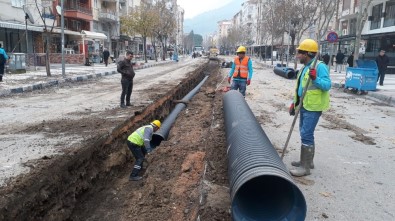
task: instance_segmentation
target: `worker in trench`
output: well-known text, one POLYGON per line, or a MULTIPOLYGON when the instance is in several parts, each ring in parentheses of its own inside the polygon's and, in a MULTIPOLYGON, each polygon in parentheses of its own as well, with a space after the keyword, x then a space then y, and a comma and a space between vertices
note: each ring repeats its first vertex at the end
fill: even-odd
POLYGON ((305 176, 310 174, 310 169, 314 168, 313 160, 315 153, 314 131, 316 126, 323 111, 329 109, 329 91, 331 87, 331 81, 327 66, 321 61, 314 62, 318 51, 318 46, 317 42, 311 39, 306 39, 302 41, 297 49, 297 57, 304 66, 300 70, 298 73, 294 99, 289 109, 289 112, 291 116, 295 115, 295 108, 300 108, 300 120, 299 125, 301 141, 301 146, 300 161, 292 162, 291 165, 298 168, 289 171, 294 176, 305 176), (307 90, 304 99, 300 102, 303 92, 307 86, 307 90), (316 65, 312 67, 315 63, 316 65))
POLYGON ((158 120, 154 120, 148 125, 143 126, 134 131, 129 137, 128 135, 127 144, 128 147, 132 153, 135 159, 135 163, 132 171, 129 177, 129 181, 138 181, 143 178, 138 174, 142 169, 143 163, 145 159, 145 155, 153 150, 153 147, 151 147, 151 141, 153 133, 157 131, 161 127, 161 122, 158 120))
POLYGON ((237 53, 237 57, 235 57, 235 58, 228 76, 228 83, 231 84, 231 90, 239 90, 240 93, 245 97, 245 96, 247 85, 250 85, 252 76, 253 75, 252 60, 247 56, 246 55, 246 48, 243 46, 239 46, 236 52, 237 53), (233 77, 233 81, 231 82, 232 77, 233 77))

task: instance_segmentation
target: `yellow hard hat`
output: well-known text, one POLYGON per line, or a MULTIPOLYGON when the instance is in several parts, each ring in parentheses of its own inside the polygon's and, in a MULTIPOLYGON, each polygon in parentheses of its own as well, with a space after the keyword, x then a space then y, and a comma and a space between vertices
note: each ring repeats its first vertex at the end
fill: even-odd
POLYGON ((161 122, 159 120, 155 120, 151 122, 151 125, 159 128, 161 127, 161 122))
POLYGON ((239 46, 236 52, 237 53, 243 53, 244 52, 245 53, 246 52, 246 48, 243 46, 239 46))
POLYGON ((298 50, 306 51, 307 52, 311 52, 315 53, 318 52, 318 44, 315 40, 311 39, 306 39, 302 41, 297 49, 298 50))

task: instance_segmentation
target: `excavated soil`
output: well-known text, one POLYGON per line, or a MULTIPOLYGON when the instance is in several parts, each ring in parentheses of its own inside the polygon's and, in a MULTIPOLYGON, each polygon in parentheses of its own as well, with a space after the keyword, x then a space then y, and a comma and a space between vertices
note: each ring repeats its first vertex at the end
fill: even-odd
POLYGON ((226 144, 222 113, 222 91, 216 91, 218 83, 224 79, 217 62, 209 62, 206 66, 197 70, 175 88, 162 95, 151 93, 150 98, 155 102, 145 107, 133 107, 129 112, 130 117, 123 118, 111 118, 116 110, 97 113, 85 113, 86 117, 77 121, 69 117, 54 121, 44 121, 39 125, 32 125, 21 132, 26 133, 42 132, 52 136, 56 134, 86 134, 86 139, 60 156, 46 156, 39 160, 27 163, 33 168, 30 173, 18 176, 0 190, 0 220, 198 220, 230 220, 230 204, 227 175, 226 144), (174 100, 179 100, 204 78, 205 74, 209 74, 209 78, 180 114, 170 132, 168 140, 162 142, 160 146, 147 156, 147 161, 144 165, 143 180, 136 182, 127 181, 134 161, 126 145, 126 138, 132 131, 154 119, 164 119, 174 106, 174 100), (108 126, 115 124, 119 126, 108 132, 108 126), (105 121, 102 115, 109 116, 105 121))

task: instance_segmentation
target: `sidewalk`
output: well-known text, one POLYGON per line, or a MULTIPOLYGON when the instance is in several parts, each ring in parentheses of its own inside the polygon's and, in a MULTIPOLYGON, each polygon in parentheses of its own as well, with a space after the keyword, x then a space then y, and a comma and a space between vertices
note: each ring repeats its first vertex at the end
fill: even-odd
MULTIPOLYGON (((355 96, 369 96, 380 100, 385 102, 389 104, 395 105, 395 75, 393 74, 386 74, 385 77, 384 84, 383 86, 377 85, 376 90, 377 91, 368 91, 368 94, 364 95, 359 95, 355 94, 355 96)), ((344 71, 340 73, 336 72, 334 72, 334 67, 331 67, 330 72, 330 74, 332 82, 332 87, 335 88, 344 88, 346 71, 344 71)), ((263 61, 256 61, 258 62, 265 66, 269 68, 273 68, 275 65, 281 62, 276 61, 274 62, 274 66, 272 64, 271 66, 271 61, 267 61, 266 63, 263 61)), ((298 64, 298 68, 299 68, 303 65, 299 64, 298 64)))
MULTIPOLYGON (((115 63, 111 63, 106 68, 104 64, 99 63, 92 66, 76 65, 66 65, 65 72, 65 77, 62 77, 62 69, 61 64, 51 64, 51 77, 47 77, 45 67, 41 67, 36 71, 28 71, 27 73, 17 74, 5 74, 3 77, 3 81, 0 85, 0 97, 12 94, 38 90, 49 87, 63 84, 67 82, 73 82, 82 81, 114 74, 118 74, 115 63)), ((170 60, 162 61, 148 60, 148 63, 144 63, 138 62, 136 66, 134 66, 134 70, 137 70, 165 64, 174 62, 176 61, 170 60)))

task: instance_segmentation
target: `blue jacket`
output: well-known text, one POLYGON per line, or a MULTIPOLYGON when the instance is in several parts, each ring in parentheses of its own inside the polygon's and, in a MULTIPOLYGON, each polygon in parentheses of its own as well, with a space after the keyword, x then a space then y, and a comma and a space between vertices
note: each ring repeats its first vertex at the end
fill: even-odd
POLYGON ((6 53, 4 49, 2 48, 0 48, 0 54, 2 54, 3 55, 5 60, 7 61, 9 58, 6 53))

